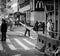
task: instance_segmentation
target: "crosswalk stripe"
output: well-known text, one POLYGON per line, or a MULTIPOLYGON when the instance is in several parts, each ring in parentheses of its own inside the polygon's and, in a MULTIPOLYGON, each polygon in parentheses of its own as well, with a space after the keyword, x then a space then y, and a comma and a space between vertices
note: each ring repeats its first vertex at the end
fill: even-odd
POLYGON ((22 39, 25 41, 29 44, 33 46, 34 46, 36 45, 26 39, 22 39))
POLYGON ((21 54, 16 54, 18 55, 12 55, 15 56, 21 56, 21 54))
POLYGON ((23 34, 24 34, 24 32, 16 31, 17 32, 23 34))
POLYGON ((0 50, 3 50, 3 47, 1 43, 0 44, 0 50))
POLYGON ((12 50, 17 50, 17 48, 14 48, 16 47, 12 44, 8 44, 9 48, 12 50))
POLYGON ((38 39, 31 36, 28 38, 34 39, 38 39))
POLYGON ((11 42, 10 39, 6 39, 6 42, 9 43, 11 42))
POLYGON ((26 50, 30 50, 31 49, 22 43, 22 42, 15 38, 14 40, 21 46, 26 50))

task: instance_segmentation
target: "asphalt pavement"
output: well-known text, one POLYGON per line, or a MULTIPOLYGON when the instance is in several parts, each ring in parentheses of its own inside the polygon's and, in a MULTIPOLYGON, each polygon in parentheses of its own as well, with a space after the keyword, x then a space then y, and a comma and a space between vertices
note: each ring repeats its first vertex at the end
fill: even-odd
MULTIPOLYGON (((24 36, 26 28, 25 28, 22 26, 20 26, 16 27, 18 26, 14 27, 12 31, 8 30, 7 33, 7 35, 14 36, 24 36)), ((30 32, 30 38, 32 38, 32 37, 36 39, 37 39, 37 34, 35 32, 31 31, 30 32)), ((27 32, 26 37, 28 37, 28 33, 27 32)))
POLYGON ((35 50, 35 45, 37 42, 37 38, 36 40, 37 34, 35 34, 35 33, 31 31, 30 34, 31 32, 30 36, 31 34, 30 38, 27 34, 27 36, 24 36, 25 31, 26 29, 24 27, 20 26, 16 27, 15 26, 11 32, 8 28, 7 34, 7 38, 6 42, 3 41, 2 43, 0 40, 0 48, 1 46, 0 51, 0 55, 3 56, 42 56, 42 54, 40 53, 41 52, 36 49, 35 50))

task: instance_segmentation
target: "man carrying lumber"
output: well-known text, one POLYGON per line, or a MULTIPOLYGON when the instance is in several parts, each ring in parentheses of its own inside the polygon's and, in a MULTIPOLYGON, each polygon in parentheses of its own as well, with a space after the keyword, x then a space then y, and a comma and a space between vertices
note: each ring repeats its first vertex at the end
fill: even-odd
MULTIPOLYGON (((30 38, 30 31, 27 27, 24 35, 25 37, 28 31, 28 35, 30 38)), ((28 21, 26 24, 29 28, 30 24, 28 21)))

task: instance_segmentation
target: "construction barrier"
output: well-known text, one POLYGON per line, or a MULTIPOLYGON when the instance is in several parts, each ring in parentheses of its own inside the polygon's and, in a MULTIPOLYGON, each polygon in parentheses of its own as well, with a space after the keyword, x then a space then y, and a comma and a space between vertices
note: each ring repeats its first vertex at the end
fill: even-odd
POLYGON ((57 51, 56 50, 60 45, 60 40, 55 39, 45 35, 46 34, 38 34, 37 42, 36 47, 36 48, 42 52, 46 52, 45 51, 47 48, 53 51, 57 51))
MULTIPOLYGON (((46 54, 44 53, 47 48, 51 49, 52 50, 56 50, 58 46, 59 48, 60 44, 60 40, 59 40, 52 38, 49 36, 45 34, 41 34, 39 33, 37 38, 37 42, 35 48, 39 50, 39 51, 43 53, 40 53, 44 56, 46 54)), ((35 33, 37 33, 35 31, 25 25, 21 23, 25 28, 27 28, 35 33)))

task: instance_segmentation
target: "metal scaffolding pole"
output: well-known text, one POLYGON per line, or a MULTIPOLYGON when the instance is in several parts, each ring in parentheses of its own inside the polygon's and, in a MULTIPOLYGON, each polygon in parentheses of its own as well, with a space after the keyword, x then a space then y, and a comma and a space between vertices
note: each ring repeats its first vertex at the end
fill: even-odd
POLYGON ((47 11, 46 6, 45 4, 45 8, 46 20, 46 25, 45 30, 46 28, 45 32, 46 31, 45 33, 47 33, 47 11))
POLYGON ((59 0, 58 0, 58 38, 57 38, 58 40, 60 35, 59 34, 60 34, 59 29, 59 6, 60 8, 59 4, 60 4, 59 0))
POLYGON ((17 10, 19 13, 19 0, 17 1, 18 3, 18 10, 17 10))
MULTIPOLYGON (((56 13, 55 8, 55 0, 54 1, 54 33, 56 29, 55 20, 56 20, 55 17, 55 11, 56 13)), ((55 38, 55 33, 54 36, 55 38)))

